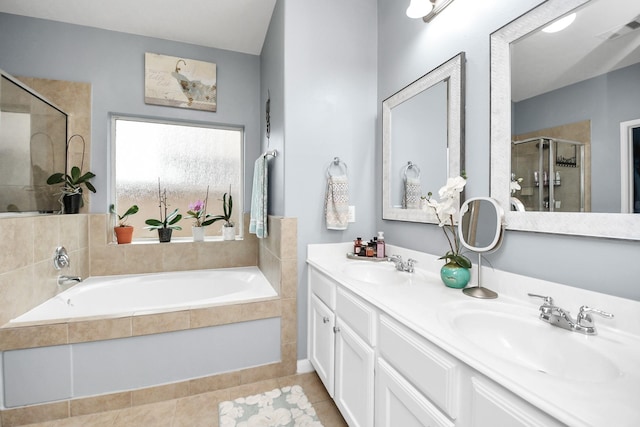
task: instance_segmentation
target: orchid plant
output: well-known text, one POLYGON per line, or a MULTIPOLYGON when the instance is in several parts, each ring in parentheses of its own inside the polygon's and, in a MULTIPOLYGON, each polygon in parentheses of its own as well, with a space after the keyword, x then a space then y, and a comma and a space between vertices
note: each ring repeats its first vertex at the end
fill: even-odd
POLYGON ((431 191, 426 198, 427 205, 433 209, 440 227, 442 228, 449 245, 450 250, 443 256, 438 259, 445 259, 448 264, 452 263, 465 268, 472 268, 471 261, 465 256, 461 254, 461 246, 458 236, 456 232, 454 216, 457 210, 455 204, 457 197, 463 190, 466 183, 466 176, 462 175, 448 179, 446 185, 439 189, 439 193, 440 201, 433 200, 431 191))
POLYGON ((160 180, 158 180, 158 195, 160 215, 160 219, 147 219, 144 223, 148 225, 144 228, 151 230, 158 229, 170 229, 181 230, 182 228, 175 224, 182 219, 182 215, 178 213, 178 208, 168 214, 168 207, 166 189, 161 189, 160 180))
POLYGON ((204 200, 199 200, 199 199, 194 202, 189 204, 187 214, 190 215, 186 218, 193 218, 194 220, 193 227, 204 227, 212 224, 215 220, 214 216, 206 212, 207 208, 208 199, 209 191, 209 185, 207 188, 206 195, 204 200))

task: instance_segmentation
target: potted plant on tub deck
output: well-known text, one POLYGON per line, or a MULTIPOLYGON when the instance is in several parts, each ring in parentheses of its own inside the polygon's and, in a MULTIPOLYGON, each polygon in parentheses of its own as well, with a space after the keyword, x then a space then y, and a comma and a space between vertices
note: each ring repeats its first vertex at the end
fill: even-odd
POLYGON ((177 207, 172 213, 168 213, 166 190, 161 191, 159 182, 158 188, 160 219, 147 219, 145 222, 147 225, 146 229, 158 231, 159 241, 162 243, 171 241, 172 230, 181 230, 182 228, 176 224, 182 219, 182 215, 178 213, 177 207))
POLYGON ((214 216, 207 213, 207 208, 209 191, 209 187, 207 187, 206 195, 204 200, 197 200, 194 202, 189 204, 187 213, 189 216, 185 218, 190 218, 194 219, 192 227, 193 242, 204 241, 204 233, 205 227, 215 222, 214 216))
POLYGON ((114 227, 114 231, 116 235, 117 243, 120 244, 126 244, 131 243, 134 227, 126 224, 126 220, 129 216, 137 213, 139 209, 137 205, 132 206, 122 215, 117 214, 114 204, 110 204, 110 212, 118 217, 118 225, 114 227))
POLYGON ((77 214, 83 205, 83 192, 82 188, 83 184, 90 192, 96 193, 96 189, 89 181, 97 175, 91 172, 81 173, 81 169, 76 166, 72 166, 70 174, 64 173, 53 173, 46 181, 48 185, 63 184, 61 189, 63 210, 64 214, 77 214))
POLYGON ((223 240, 235 240, 235 229, 234 224, 231 220, 232 213, 233 203, 232 197, 230 193, 224 193, 222 201, 223 203, 223 215, 216 215, 212 217, 212 223, 222 219, 224 222, 222 229, 223 240))

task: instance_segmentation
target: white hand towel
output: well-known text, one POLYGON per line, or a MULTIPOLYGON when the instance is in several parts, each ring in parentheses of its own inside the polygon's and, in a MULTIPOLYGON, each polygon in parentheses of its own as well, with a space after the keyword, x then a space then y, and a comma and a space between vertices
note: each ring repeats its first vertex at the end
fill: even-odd
POLYGON ((346 175, 341 175, 337 176, 328 176, 327 189, 325 199, 325 216, 327 229, 334 230, 346 230, 348 225, 349 196, 348 187, 348 179, 346 175))
POLYGON ((421 183, 419 178, 415 177, 406 177, 404 184, 404 197, 403 204, 406 209, 420 209, 420 199, 422 194, 421 187, 421 183))
POLYGON ((268 184, 268 161, 266 156, 261 156, 255 161, 254 168, 254 173, 252 193, 250 221, 249 228, 249 232, 256 235, 260 239, 268 236, 267 229, 267 204, 268 196, 267 192, 268 184))

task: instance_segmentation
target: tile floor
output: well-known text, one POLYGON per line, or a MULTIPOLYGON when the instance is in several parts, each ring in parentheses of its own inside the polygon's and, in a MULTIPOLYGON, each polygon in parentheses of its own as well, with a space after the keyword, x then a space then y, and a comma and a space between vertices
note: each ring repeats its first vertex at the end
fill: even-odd
POLYGON ((305 393, 316 410, 319 419, 325 427, 346 427, 347 425, 315 373, 308 373, 279 378, 207 393, 166 401, 119 410, 105 412, 34 424, 27 427, 218 427, 218 402, 264 392, 276 388, 298 384, 303 387, 305 393))

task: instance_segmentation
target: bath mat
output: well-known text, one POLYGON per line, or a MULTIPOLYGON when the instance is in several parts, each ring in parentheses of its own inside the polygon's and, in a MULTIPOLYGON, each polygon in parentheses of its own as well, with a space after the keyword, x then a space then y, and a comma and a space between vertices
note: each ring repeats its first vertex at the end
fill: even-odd
POLYGON ((323 427, 317 417, 314 409, 305 394, 301 386, 295 385, 272 390, 264 393, 236 399, 232 401, 224 401, 219 404, 219 427, 323 427))

